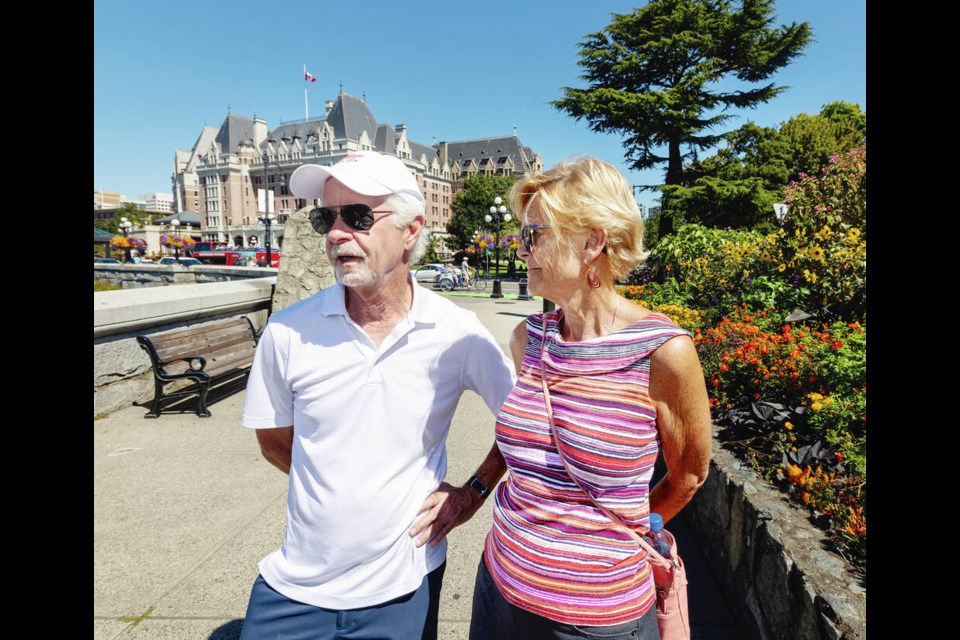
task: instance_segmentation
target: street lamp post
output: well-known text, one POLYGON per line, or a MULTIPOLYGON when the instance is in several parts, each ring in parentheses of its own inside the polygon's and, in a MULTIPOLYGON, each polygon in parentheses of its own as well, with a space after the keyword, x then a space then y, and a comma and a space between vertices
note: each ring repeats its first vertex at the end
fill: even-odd
MULTIPOLYGON (((118 228, 125 238, 128 238, 133 225, 126 217, 122 217, 118 228)), ((130 252, 130 248, 127 242, 127 246, 124 247, 125 257, 124 261, 128 263, 131 262, 130 252)))
POLYGON ((182 242, 179 229, 181 222, 178 215, 177 217, 170 221, 170 224, 173 228, 173 238, 171 239, 174 246, 175 254, 175 258, 179 263, 179 247, 178 242, 182 242))
POLYGON ((489 207, 489 214, 485 216, 485 220, 489 223, 495 221, 495 272, 493 286, 493 291, 490 298, 503 298, 499 276, 499 256, 500 228, 501 220, 504 222, 509 222, 511 217, 506 206, 502 204, 502 198, 498 196, 494 199, 494 206, 489 207))
MULTIPOLYGON (((258 217, 259 221, 265 226, 266 267, 272 266, 271 247, 271 227, 276 218, 274 214, 270 212, 270 194, 267 188, 268 184, 268 168, 272 164, 282 171, 282 167, 278 163, 269 161, 264 157, 264 211, 263 215, 258 217)), ((285 180, 281 173, 279 181, 281 186, 285 185, 285 180)))

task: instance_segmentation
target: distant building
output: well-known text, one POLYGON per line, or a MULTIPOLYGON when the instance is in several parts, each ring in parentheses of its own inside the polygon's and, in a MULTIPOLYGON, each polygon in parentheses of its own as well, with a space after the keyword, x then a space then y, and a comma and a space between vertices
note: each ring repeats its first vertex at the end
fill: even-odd
POLYGON ((172 213, 174 200, 172 194, 153 192, 139 195, 139 202, 143 204, 141 208, 146 211, 160 213, 172 213))
POLYGON ((106 191, 102 188, 94 188, 93 192, 94 196, 94 209, 115 209, 120 207, 123 197, 123 195, 118 192, 106 191))
POLYGON ((195 210, 201 213, 201 232, 204 239, 246 246, 263 238, 257 192, 265 187, 274 194, 268 207, 278 220, 272 225, 274 246, 282 246, 283 224, 287 217, 309 203, 291 195, 288 188, 290 174, 303 163, 331 165, 352 151, 373 150, 391 154, 403 160, 415 177, 426 198, 425 224, 442 240, 437 251, 442 255, 451 253, 443 242, 450 217, 452 197, 462 188, 464 178, 479 174, 520 176, 543 169, 541 155, 522 144, 516 135, 424 145, 409 138, 406 125, 378 123, 364 101, 341 91, 335 100, 326 102, 326 114, 320 118, 282 124, 270 132, 265 120, 228 113, 219 129, 204 127, 191 151, 175 150, 173 182, 173 211, 195 210))

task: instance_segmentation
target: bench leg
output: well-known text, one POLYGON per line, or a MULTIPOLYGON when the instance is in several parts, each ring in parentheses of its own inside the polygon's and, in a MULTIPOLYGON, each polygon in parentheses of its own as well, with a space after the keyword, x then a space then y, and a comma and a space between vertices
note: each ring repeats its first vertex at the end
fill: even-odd
POLYGON ((207 407, 207 396, 209 389, 209 383, 203 385, 199 393, 197 413, 198 417, 210 417, 211 414, 207 407))
POLYGON ((158 418, 160 414, 161 404, 161 400, 163 396, 163 383, 155 379, 155 396, 149 411, 144 417, 147 418, 158 418))

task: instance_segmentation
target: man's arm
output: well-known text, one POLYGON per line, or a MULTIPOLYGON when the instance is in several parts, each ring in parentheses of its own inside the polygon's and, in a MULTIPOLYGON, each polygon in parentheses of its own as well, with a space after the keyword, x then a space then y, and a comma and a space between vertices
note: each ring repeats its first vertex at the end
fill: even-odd
MULTIPOLYGON (((484 503, 484 499, 472 488, 468 486, 458 487, 442 482, 438 489, 429 495, 422 505, 419 517, 409 532, 411 537, 416 537, 416 545, 420 547, 427 543, 434 547, 452 530, 470 519, 484 503)), ((488 454, 474 475, 492 491, 506 470, 505 462, 495 442, 488 454)))
MULTIPOLYGON (((456 527, 469 520, 483 504, 485 497, 481 497, 477 491, 468 486, 455 487, 443 481, 439 488, 428 496, 421 508, 420 516, 409 532, 412 537, 417 536, 416 543, 418 547, 426 543, 434 546, 456 527)), ((506 471, 506 462, 495 442, 474 475, 492 492, 506 471)), ((529 339, 526 330, 526 320, 517 325, 511 334, 510 347, 516 372, 520 371, 524 353, 529 339)))
POLYGON ((294 430, 293 426, 276 428, 262 428, 255 431, 264 458, 283 472, 289 474, 294 430))

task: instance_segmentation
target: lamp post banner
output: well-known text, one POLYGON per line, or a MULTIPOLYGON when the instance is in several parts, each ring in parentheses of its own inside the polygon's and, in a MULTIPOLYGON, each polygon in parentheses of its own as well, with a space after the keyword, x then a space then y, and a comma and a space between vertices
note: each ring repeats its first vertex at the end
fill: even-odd
POLYGON ((275 193, 271 190, 257 189, 258 207, 258 213, 266 213, 269 211, 275 211, 275 193), (265 192, 269 200, 269 209, 266 207, 265 192))

